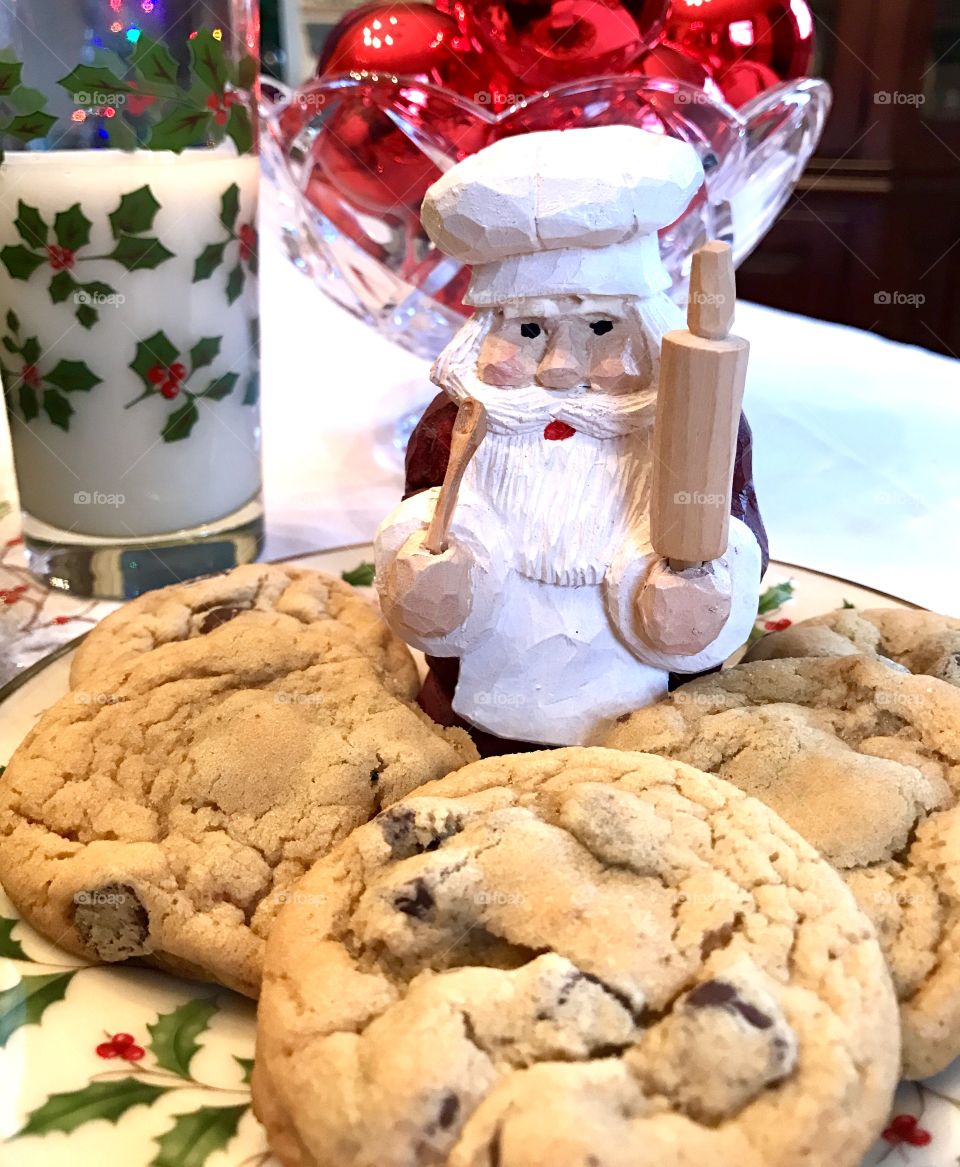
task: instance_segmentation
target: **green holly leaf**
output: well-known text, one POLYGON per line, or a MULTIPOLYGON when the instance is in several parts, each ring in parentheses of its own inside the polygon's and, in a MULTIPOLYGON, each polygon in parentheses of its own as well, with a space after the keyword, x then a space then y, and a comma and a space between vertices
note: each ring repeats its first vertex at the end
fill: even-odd
POLYGON ((242 294, 245 283, 245 273, 240 262, 229 273, 226 286, 226 292, 228 303, 232 305, 242 294))
POLYGON ((178 360, 179 352, 163 331, 159 331, 152 336, 138 343, 134 360, 128 365, 141 379, 149 392, 154 388, 148 377, 149 370, 158 365, 168 368, 178 360))
POLYGON ((8 330, 15 333, 19 331, 20 327, 20 322, 18 317, 13 310, 8 310, 6 317, 6 323, 8 330))
POLYGON ((22 246, 5 246, 0 252, 0 259, 13 279, 29 280, 36 270, 46 263, 46 256, 37 254, 22 246))
POLYGON ((173 257, 173 253, 155 237, 145 236, 137 236, 121 233, 114 250, 106 257, 119 263, 129 271, 152 270, 173 257))
POLYGON ((13 92, 6 96, 5 101, 15 112, 23 114, 31 114, 43 109, 47 101, 46 95, 38 89, 20 85, 13 92))
POLYGON ((855 609, 855 605, 846 599, 844 599, 842 603, 842 609, 855 609))
POLYGON ((212 111, 205 109, 176 112, 156 124, 153 128, 149 137, 149 148, 153 150, 170 150, 178 153, 188 147, 205 145, 212 121, 212 111))
POLYGON ((0 62, 0 96, 5 96, 9 94, 21 84, 22 63, 13 61, 0 62))
POLYGON ((226 129, 226 133, 233 141, 239 154, 243 155, 251 151, 253 143, 253 132, 249 114, 245 105, 235 104, 231 107, 226 129))
POLYGON ((69 431, 69 420, 74 412, 72 405, 57 389, 45 389, 43 395, 43 407, 48 416, 51 423, 65 431, 69 431))
POLYGON ((42 248, 47 244, 49 232, 48 226, 36 208, 30 206, 20 199, 18 205, 18 216, 14 224, 22 240, 32 249, 42 248))
POLYGON ((242 1083, 250 1085, 254 1063, 254 1058, 244 1058, 237 1055, 233 1055, 233 1059, 241 1068, 243 1075, 242 1083))
POLYGON ((2 340, 3 345, 7 352, 11 354, 20 354, 20 349, 10 337, 4 336, 2 340))
POLYGON ((88 244, 92 222, 83 214, 80 204, 76 203, 66 211, 57 214, 54 221, 54 232, 58 242, 62 247, 74 251, 88 244))
POLYGON ((91 329, 99 320, 99 312, 87 304, 81 304, 77 309, 75 315, 77 320, 87 330, 91 329))
POLYGON ((31 337, 24 342, 20 351, 26 364, 36 364, 40 357, 41 353, 41 347, 36 337, 31 337))
POLYGON ((109 215, 113 235, 116 240, 123 234, 141 234, 151 229, 160 205, 147 184, 142 187, 123 195, 116 210, 109 215))
POLYGON ((199 417, 198 411, 194 401, 191 397, 178 409, 168 416, 162 431, 162 439, 168 443, 185 439, 189 436, 199 417))
POLYGON ((69 1133, 88 1122, 100 1119, 116 1124, 120 1118, 133 1108, 142 1105, 150 1106, 169 1091, 172 1087, 152 1085, 132 1076, 108 1081, 93 1082, 78 1090, 50 1095, 45 1103, 30 1113, 24 1127, 17 1132, 19 1136, 47 1134, 53 1132, 69 1133))
POLYGON ((221 198, 221 209, 220 220, 228 232, 233 234, 239 213, 240 193, 239 185, 234 182, 224 193, 221 198))
POLYGON ((191 366, 191 372, 211 364, 220 352, 222 337, 208 337, 202 339, 190 350, 191 366))
POLYGON ((141 34, 131 57, 131 63, 151 91, 163 94, 176 94, 179 90, 177 79, 178 71, 177 63, 164 44, 141 34))
POLYGON ((16 960, 29 960, 19 942, 12 938, 12 930, 20 921, 0 916, 0 957, 16 960))
POLYGON ((251 406, 256 404, 259 400, 260 388, 260 381, 258 373, 253 373, 248 379, 245 388, 241 404, 245 406, 251 406))
POLYGON ((214 380, 199 396, 216 401, 222 400, 232 392, 239 378, 239 374, 233 373, 228 373, 214 380))
POLYGON ((56 83, 68 92, 77 106, 90 106, 107 104, 110 96, 120 94, 129 95, 137 92, 129 83, 122 80, 107 67, 93 65, 79 65, 69 74, 56 83))
POLYGON ((256 58, 250 55, 246 55, 239 61, 237 73, 237 84, 240 89, 247 90, 252 90, 255 86, 259 70, 259 64, 256 58))
POLYGON ((73 977, 73 971, 46 975, 25 977, 9 988, 0 992, 0 1049, 4 1046, 11 1035, 23 1026, 39 1023, 46 1009, 55 1002, 63 999, 68 985, 73 977))
POLYGON ((789 581, 767 588, 760 597, 758 607, 758 615, 764 615, 779 608, 794 595, 794 584, 789 581))
POLYGON ((207 90, 219 94, 223 94, 228 78, 223 42, 215 38, 211 30, 203 29, 189 42, 192 72, 207 90))
POLYGON ((64 302, 79 289, 80 285, 69 271, 60 271, 51 278, 49 289, 51 300, 54 304, 64 302))
POLYGON ((218 267, 222 264, 227 243, 208 244, 197 259, 194 266, 193 283, 208 279, 218 267))
POLYGON ((35 419, 39 414, 40 408, 37 394, 33 387, 21 381, 18 394, 20 407, 25 421, 29 422, 35 419))
POLYGON ((41 111, 36 111, 17 115, 3 128, 3 132, 12 136, 24 143, 40 138, 46 137, 52 127, 56 122, 56 118, 41 111))
POLYGON ((219 1009, 215 1001, 204 999, 195 999, 187 1002, 171 1012, 159 1015, 158 1020, 147 1028, 151 1036, 149 1047, 160 1067, 173 1072, 183 1078, 190 1079, 190 1062, 200 1048, 197 1037, 208 1029, 210 1019, 219 1009))
POLYGON ((227 1107, 202 1107, 192 1112, 175 1116, 173 1126, 161 1136, 155 1139, 159 1149, 157 1155, 150 1161, 149 1167, 202 1167, 215 1152, 223 1150, 236 1134, 241 1120, 249 1108, 246 1104, 227 1107))
POLYGON ((102 128, 106 130, 108 137, 108 144, 110 148, 130 151, 140 148, 140 142, 135 130, 124 117, 117 116, 102 124, 102 128))
POLYGON ((94 373, 90 369, 84 361, 69 360, 61 359, 52 371, 44 375, 44 381, 68 392, 88 392, 95 386, 101 383, 101 379, 94 373))
POLYGON ((363 561, 355 568, 351 570, 342 572, 340 577, 346 582, 354 586, 372 586, 375 575, 375 567, 373 563, 367 561, 363 561))

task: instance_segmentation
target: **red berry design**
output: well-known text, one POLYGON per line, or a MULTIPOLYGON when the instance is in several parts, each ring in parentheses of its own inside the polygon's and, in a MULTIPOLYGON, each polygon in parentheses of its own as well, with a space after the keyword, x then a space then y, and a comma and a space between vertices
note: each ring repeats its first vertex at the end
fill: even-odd
POLYGON ((766 621, 764 625, 765 630, 769 632, 782 631, 788 628, 792 625, 792 621, 787 618, 766 621))
POLYGON ((575 428, 560 420, 554 420, 547 425, 543 432, 543 436, 546 440, 555 441, 560 441, 565 440, 571 437, 577 432, 575 428))
POLYGON ((0 603, 7 605, 13 605, 20 599, 27 590, 27 585, 18 585, 14 587, 5 589, 0 589, 0 603))
POLYGON ((33 364, 28 364, 23 367, 21 374, 22 381, 29 386, 35 389, 40 388, 41 377, 37 366, 33 364))
POLYGON ((105 1059, 120 1058, 127 1061, 140 1061, 145 1055, 145 1049, 137 1044, 133 1036, 127 1033, 121 1033, 111 1036, 108 1041, 97 1044, 95 1051, 98 1056, 105 1059))
POLYGON ((918 1117, 910 1114, 901 1114, 893 1117, 888 1126, 882 1133, 882 1137, 889 1143, 896 1146, 905 1144, 911 1146, 919 1147, 928 1146, 932 1141, 932 1134, 927 1130, 919 1126, 918 1117))
POLYGON ((222 126, 228 122, 230 107, 240 99, 233 93, 215 94, 211 93, 208 97, 206 103, 207 108, 213 112, 216 124, 222 126))
POLYGON ((73 267, 75 263, 75 255, 73 251, 67 248, 57 245, 49 245, 47 248, 48 259, 51 266, 54 271, 60 271, 69 269, 73 267))
POLYGON ((256 229, 250 224, 243 224, 239 230, 240 252, 242 260, 249 262, 256 253, 258 242, 258 237, 256 229))
POLYGON ((182 363, 177 362, 169 367, 158 364, 148 370, 147 377, 151 384, 157 386, 162 396, 168 400, 176 397, 180 393, 181 385, 187 374, 187 369, 182 363))
POLYGON ((66 616, 58 616, 53 619, 53 623, 56 625, 65 625, 71 622, 72 617, 66 616))

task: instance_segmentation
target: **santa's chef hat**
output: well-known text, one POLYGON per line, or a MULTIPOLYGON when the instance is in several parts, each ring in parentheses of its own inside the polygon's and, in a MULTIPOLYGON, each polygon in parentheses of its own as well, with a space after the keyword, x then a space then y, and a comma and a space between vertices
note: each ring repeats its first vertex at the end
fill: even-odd
POLYGON ((465 304, 490 307, 525 296, 626 294, 645 297, 668 288, 671 281, 661 261, 656 232, 678 218, 704 180, 698 154, 689 144, 627 125, 531 133, 503 139, 456 164, 427 190, 420 215, 427 234, 442 251, 474 267, 465 304))

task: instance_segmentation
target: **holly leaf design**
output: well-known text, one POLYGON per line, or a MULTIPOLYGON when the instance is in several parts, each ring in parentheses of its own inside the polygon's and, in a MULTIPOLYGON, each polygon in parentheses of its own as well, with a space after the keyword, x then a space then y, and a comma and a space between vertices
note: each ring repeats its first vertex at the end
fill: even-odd
POLYGON ((159 1098, 170 1091, 171 1087, 152 1085, 132 1076, 108 1081, 93 1082, 79 1090, 50 1095, 45 1103, 30 1113, 25 1126, 18 1132, 18 1136, 47 1134, 53 1132, 69 1133, 88 1122, 100 1119, 116 1124, 121 1117, 134 1107, 142 1105, 151 1105, 159 1098))
POLYGON ((41 347, 36 337, 31 337, 26 340, 20 350, 22 356, 26 364, 36 364, 40 357, 41 353, 41 347))
POLYGON ((793 596, 795 588, 792 582, 789 581, 767 588, 760 597, 758 605, 758 615, 764 615, 779 608, 793 596))
POLYGON ((208 1029, 210 1018, 218 1011, 218 1006, 214 1000, 196 999, 187 1002, 171 1012, 159 1015, 156 1023, 146 1026, 151 1036, 149 1046, 159 1066, 189 1080, 191 1060, 200 1048, 197 1037, 208 1029))
POLYGON ((116 94, 133 94, 137 91, 129 84, 123 81, 107 67, 82 64, 76 67, 72 72, 56 82, 70 94, 73 101, 79 105, 89 105, 104 104, 94 99, 116 94))
POLYGON ((123 195, 117 209, 108 215, 114 239, 118 239, 123 234, 142 234, 151 229, 160 205, 147 184, 142 187, 123 195))
POLYGON ((14 279, 29 280, 36 270, 46 263, 46 257, 35 253, 20 245, 14 246, 7 245, 0 252, 0 260, 14 279))
POLYGON ((88 304, 81 304, 77 309, 75 314, 78 321, 85 329, 90 330, 99 320, 99 312, 88 304))
POLYGON ((177 63, 164 44, 141 34, 131 57, 131 63, 151 89, 163 94, 176 94, 179 89, 177 80, 178 70, 177 63))
POLYGON ((56 389, 45 389, 43 393, 43 408, 52 424, 65 431, 69 431, 69 420, 75 411, 66 397, 56 389))
POLYGON ((242 1083, 250 1085, 254 1063, 254 1058, 244 1058, 237 1055, 233 1055, 234 1061, 240 1066, 243 1076, 242 1083))
POLYGON ((152 270, 173 257, 173 253, 157 238, 148 236, 136 236, 121 232, 114 249, 107 258, 115 260, 131 272, 139 270, 152 270))
POLYGON ((1 61, 0 66, 0 96, 7 96, 21 84, 22 63, 15 61, 1 61))
POLYGON ((175 112, 154 126, 149 139, 149 148, 153 150, 170 150, 178 153, 187 147, 205 144, 212 120, 212 112, 206 109, 175 112))
POLYGON ((239 60, 237 78, 238 87, 244 90, 252 90, 255 86, 259 70, 258 60, 250 55, 246 55, 239 60))
POLYGON ((168 416, 162 431, 162 437, 165 442, 172 442, 186 439, 190 434, 199 417, 198 411, 194 400, 190 398, 177 410, 168 416))
POLYGON ((235 104, 231 107, 226 129, 226 133, 233 141, 239 154, 246 154, 251 150, 253 143, 253 132, 249 114, 245 105, 235 104))
POLYGON ((239 184, 233 183, 224 193, 221 198, 221 209, 220 220, 226 230, 232 234, 235 229, 239 211, 240 193, 239 184))
POLYGON ((190 350, 191 366, 191 373, 198 369, 210 365, 220 352, 222 337, 208 337, 202 339, 190 350))
POLYGON ((61 359, 51 372, 44 375, 44 381, 68 392, 88 392, 95 386, 101 383, 101 378, 91 371, 85 362, 81 361, 61 359))
POLYGON ((52 302, 56 304, 66 301, 80 286, 72 274, 67 271, 60 271, 51 278, 49 292, 52 302))
POLYGON ((29 422, 35 419, 39 414, 40 408, 37 394, 33 387, 21 381, 18 394, 20 407, 25 421, 29 422))
POLYGON ((259 374, 255 372, 248 379, 245 388, 241 404, 245 406, 253 406, 258 402, 260 393, 260 381, 259 374))
POLYGON ((4 336, 2 340, 3 345, 7 352, 11 354, 18 354, 21 350, 10 337, 4 336))
POLYGON ((138 343, 134 360, 128 365, 139 377, 149 392, 153 387, 148 377, 149 371, 157 365, 168 367, 177 361, 179 352, 163 331, 159 331, 152 336, 138 343))
POLYGON ((209 278, 223 262, 227 242, 208 244, 197 259, 194 266, 193 283, 200 282, 209 278))
POLYGON ((204 29, 199 31, 189 43, 192 70, 195 76, 208 91, 222 94, 228 81, 227 68, 222 41, 216 39, 211 30, 204 29))
POLYGON ((12 136, 23 143, 29 142, 35 139, 45 137, 56 122, 56 118, 41 111, 36 111, 17 115, 3 128, 3 132, 12 136))
POLYGON ((228 303, 232 305, 242 294, 245 283, 245 273, 240 262, 230 272, 227 279, 226 292, 228 303))
POLYGON ((58 242, 62 247, 75 251, 87 244, 89 240, 92 223, 83 213, 80 204, 76 203, 65 211, 57 214, 54 221, 54 233, 58 242))
POLYGON ((363 561, 355 568, 341 573, 341 578, 346 582, 354 586, 372 586, 375 575, 375 568, 373 563, 367 561, 363 561))
POLYGON ((0 957, 16 960, 29 960, 18 940, 12 939, 12 930, 20 921, 0 916, 0 957))
POLYGON ((20 199, 18 205, 18 216, 15 222, 15 226, 22 240, 31 248, 35 249, 44 247, 47 243, 49 232, 48 226, 36 208, 30 206, 20 199))
POLYGON ((20 327, 20 322, 18 317, 13 310, 8 310, 6 317, 6 323, 8 330, 15 333, 19 331, 20 327))
POLYGON ((206 399, 217 401, 221 400, 232 392, 239 378, 239 373, 227 373, 211 382, 209 386, 199 395, 206 399))
POLYGON ((45 94, 38 89, 21 85, 8 95, 6 95, 6 102, 16 113, 29 114, 40 110, 45 106, 47 99, 45 94))
POLYGON ((47 975, 23 977, 20 981, 0 993, 0 1049, 4 1046, 11 1035, 24 1026, 39 1023, 46 1009, 57 1001, 62 1000, 74 973, 65 972, 47 975))
POLYGON ((158 1146, 158 1152, 148 1167, 203 1167, 211 1155, 225 1148, 236 1134, 241 1120, 249 1108, 246 1104, 227 1107, 201 1107, 195 1111, 175 1116, 173 1126, 166 1132, 154 1140, 158 1146))

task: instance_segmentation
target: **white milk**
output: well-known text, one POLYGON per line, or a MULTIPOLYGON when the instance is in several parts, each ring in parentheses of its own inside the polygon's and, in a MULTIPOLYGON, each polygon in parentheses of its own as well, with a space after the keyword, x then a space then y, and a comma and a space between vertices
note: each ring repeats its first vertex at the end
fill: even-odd
MULTIPOLYGON (((26 424, 15 399, 9 416, 22 508, 37 520, 74 533, 121 539, 186 530, 228 516, 257 495, 260 485, 259 406, 242 404, 245 388, 259 366, 250 328, 257 315, 256 280, 247 273, 244 293, 230 306, 225 291, 228 274, 238 260, 238 243, 228 243, 225 262, 206 281, 193 283, 194 263, 206 246, 228 238, 220 219, 222 194, 235 182, 241 190, 238 226, 256 221, 258 158, 237 157, 218 150, 193 150, 182 153, 101 151, 8 152, 0 174, 0 247, 23 244, 14 226, 19 199, 38 210, 47 224, 77 201, 92 225, 89 243, 78 254, 103 257, 116 247, 108 218, 123 195, 148 184, 161 206, 147 235, 158 238, 175 255, 155 269, 130 272, 112 259, 79 261, 70 273, 79 281, 102 280, 124 297, 123 304, 96 304, 101 318, 89 331, 77 322, 73 297, 54 305, 47 290, 54 270, 46 263, 26 281, 14 280, 0 264, 0 334, 7 335, 6 314, 11 307, 20 319, 20 340, 36 335, 43 351, 37 367, 47 373, 62 359, 83 361, 103 380, 90 391, 65 394, 74 409, 68 433, 54 425, 44 412, 26 424), (165 400, 158 392, 126 409, 144 390, 141 380, 130 367, 138 343, 162 329, 180 351, 180 360, 190 368, 189 350, 203 337, 223 337, 219 356, 187 382, 194 393, 228 372, 240 374, 236 386, 224 400, 198 402, 199 418, 188 438, 170 443, 161 439, 164 422, 186 399, 165 400)), ((4 366, 20 373, 23 358, 1 351, 4 366)))

